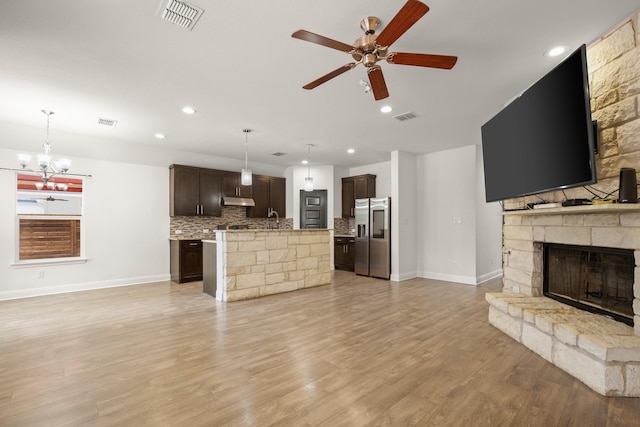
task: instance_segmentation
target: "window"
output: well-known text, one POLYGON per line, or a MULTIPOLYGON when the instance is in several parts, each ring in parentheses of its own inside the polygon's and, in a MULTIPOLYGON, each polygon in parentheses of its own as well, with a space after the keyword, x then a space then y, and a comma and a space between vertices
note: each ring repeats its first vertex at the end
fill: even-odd
POLYGON ((57 261, 79 259, 83 254, 83 180, 66 176, 52 177, 45 186, 38 175, 17 173, 16 200, 17 238, 18 242, 17 263, 40 261, 57 261))

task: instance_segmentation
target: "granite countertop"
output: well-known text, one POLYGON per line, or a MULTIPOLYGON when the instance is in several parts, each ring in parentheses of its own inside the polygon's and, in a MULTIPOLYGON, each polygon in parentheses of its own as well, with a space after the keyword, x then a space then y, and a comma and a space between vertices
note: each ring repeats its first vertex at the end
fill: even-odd
MULTIPOLYGON (((282 228, 280 229, 240 229, 218 230, 212 230, 212 232, 208 234, 198 235, 177 235, 169 236, 169 240, 207 240, 216 241, 216 232, 234 233, 251 232, 294 232, 317 231, 328 231, 332 229, 298 229, 282 228)), ((355 236, 342 235, 334 237, 353 237, 355 236)))
POLYGON ((196 235, 187 235, 171 236, 170 235, 169 240, 196 240, 211 239, 215 239, 215 235, 216 234, 212 233, 208 235, 194 236, 196 235))
POLYGON ((278 229, 240 229, 218 230, 214 231, 219 231, 235 233, 242 232, 297 232, 320 231, 330 231, 331 229, 322 228, 306 229, 299 229, 283 228, 278 229))

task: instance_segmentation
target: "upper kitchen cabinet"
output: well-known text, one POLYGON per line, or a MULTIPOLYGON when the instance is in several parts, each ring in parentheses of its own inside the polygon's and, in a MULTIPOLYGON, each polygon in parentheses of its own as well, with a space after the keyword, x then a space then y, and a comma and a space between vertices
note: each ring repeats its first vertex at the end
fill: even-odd
POLYGON ((376 197, 376 175, 366 174, 355 176, 342 178, 342 218, 355 217, 355 199, 364 198, 376 197))
POLYGON ((253 199, 256 206, 247 208, 247 217, 260 218, 266 218, 271 210, 276 211, 280 217, 284 218, 286 215, 286 182, 285 178, 257 175, 253 175, 253 199))
POLYGON ((222 196, 233 197, 252 198, 252 186, 245 186, 241 184, 241 174, 238 172, 225 172, 222 176, 222 196))
POLYGON ((220 199, 221 185, 221 176, 219 172, 212 170, 179 165, 170 165, 170 216, 221 216, 221 203, 220 199))

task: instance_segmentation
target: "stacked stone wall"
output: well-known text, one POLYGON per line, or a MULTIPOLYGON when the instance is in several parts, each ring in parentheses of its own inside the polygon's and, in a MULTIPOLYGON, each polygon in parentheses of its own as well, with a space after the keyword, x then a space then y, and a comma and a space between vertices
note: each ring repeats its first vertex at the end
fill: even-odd
POLYGON ((223 246, 224 259, 218 267, 223 274, 222 281, 222 299, 227 302, 258 297, 328 284, 331 282, 330 244, 330 235, 328 230, 272 230, 270 231, 229 231, 218 234, 217 244, 223 246))

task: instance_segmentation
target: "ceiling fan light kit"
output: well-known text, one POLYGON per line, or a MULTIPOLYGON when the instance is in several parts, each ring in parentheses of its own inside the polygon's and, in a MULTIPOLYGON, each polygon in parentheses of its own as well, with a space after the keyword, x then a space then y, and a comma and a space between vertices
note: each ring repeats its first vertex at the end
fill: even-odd
POLYGON ((305 30, 298 30, 293 33, 292 37, 338 50, 350 54, 356 62, 348 63, 302 87, 305 89, 310 90, 342 74, 360 64, 367 68, 370 84, 375 100, 381 100, 389 96, 382 69, 377 63, 383 60, 390 64, 407 65, 432 68, 451 69, 457 62, 457 56, 394 52, 388 53, 389 47, 423 16, 428 12, 429 7, 418 0, 408 0, 405 4, 386 26, 379 35, 374 34, 381 22, 379 18, 371 16, 362 20, 360 26, 365 35, 358 38, 352 46, 305 30))

